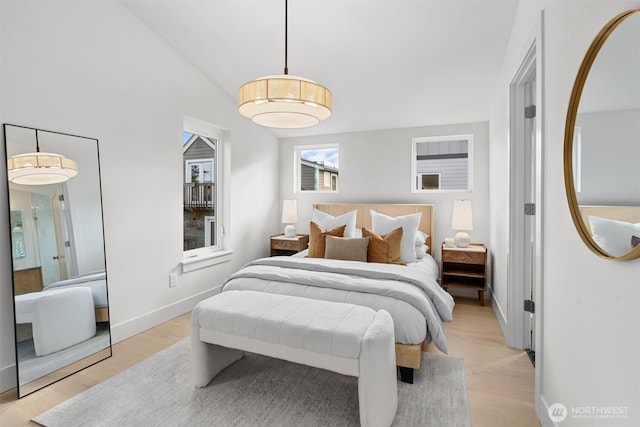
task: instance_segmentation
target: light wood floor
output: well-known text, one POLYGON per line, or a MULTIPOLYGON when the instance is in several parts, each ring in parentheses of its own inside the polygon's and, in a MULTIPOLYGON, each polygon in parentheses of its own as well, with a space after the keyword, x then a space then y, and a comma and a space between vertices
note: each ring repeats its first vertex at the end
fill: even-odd
MULTIPOLYGON (((471 411, 472 423, 476 427, 522 426, 540 426, 534 411, 534 369, 525 352, 508 348, 490 304, 480 307, 476 299, 457 296, 453 322, 446 324, 446 333, 449 343, 449 355, 464 359, 471 411)), ((15 399, 15 390, 0 395, 0 426, 34 426, 30 419, 117 373, 188 336, 190 312, 115 345, 112 357, 70 377, 21 399, 15 399)), ((439 352, 433 345, 428 351, 439 352)))

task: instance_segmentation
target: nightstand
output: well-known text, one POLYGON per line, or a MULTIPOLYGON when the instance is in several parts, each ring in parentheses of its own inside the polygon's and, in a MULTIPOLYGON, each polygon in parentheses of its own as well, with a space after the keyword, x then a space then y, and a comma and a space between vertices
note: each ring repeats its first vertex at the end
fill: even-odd
POLYGON ((272 236, 270 237, 270 256, 291 255, 307 249, 309 241, 309 234, 299 234, 290 238, 281 234, 272 236))
POLYGON ((442 248, 441 279, 441 286, 446 290, 449 288, 455 288, 477 290, 481 305, 484 305, 484 293, 487 287, 487 249, 485 245, 481 244, 471 244, 466 248, 446 248, 443 243, 442 248))

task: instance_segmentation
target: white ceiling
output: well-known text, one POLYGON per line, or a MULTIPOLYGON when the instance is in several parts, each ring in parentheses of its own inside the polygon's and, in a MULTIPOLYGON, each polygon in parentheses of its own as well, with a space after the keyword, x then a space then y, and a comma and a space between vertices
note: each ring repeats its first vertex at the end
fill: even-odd
MULTIPOLYGON (((295 130, 275 130, 276 135, 283 137, 423 126, 488 120, 491 104, 517 7, 516 0, 289 0, 288 59, 289 74, 303 76, 328 87, 333 93, 333 114, 329 119, 314 127, 295 130)), ((265 75, 282 74, 284 66, 284 0, 120 0, 132 13, 236 99, 238 89, 243 83, 265 75)))

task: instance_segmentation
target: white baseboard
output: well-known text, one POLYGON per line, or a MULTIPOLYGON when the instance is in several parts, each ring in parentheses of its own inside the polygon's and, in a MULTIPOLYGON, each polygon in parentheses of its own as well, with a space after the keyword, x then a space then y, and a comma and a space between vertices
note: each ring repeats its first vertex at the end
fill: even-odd
POLYGON ((137 317, 118 324, 111 324, 112 343, 114 344, 135 335, 140 333, 192 310, 197 303, 220 292, 221 285, 203 292, 165 306, 137 317))
POLYGON ((503 334, 508 344, 508 345, 512 346, 509 342, 510 339, 510 335, 508 327, 508 322, 507 318, 498 301, 494 296, 493 292, 491 292, 491 301, 494 312, 498 321, 503 334))
POLYGON ((552 421, 548 414, 548 411, 550 406, 544 397, 540 394, 540 402, 537 413, 538 418, 541 423, 542 427, 558 427, 558 423, 552 421))
POLYGON ((0 369, 0 394, 14 388, 17 386, 16 372, 16 368, 15 364, 11 364, 10 366, 4 367, 0 369))

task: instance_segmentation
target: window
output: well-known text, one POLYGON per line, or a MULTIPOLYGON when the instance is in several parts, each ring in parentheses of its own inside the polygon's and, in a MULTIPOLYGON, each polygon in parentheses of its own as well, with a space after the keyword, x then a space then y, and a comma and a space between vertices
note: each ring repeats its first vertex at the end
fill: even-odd
POLYGON ((296 181, 294 191, 315 192, 337 192, 339 187, 339 153, 338 144, 333 145, 305 146, 295 147, 295 165, 294 172, 296 176, 296 181))
POLYGON ((472 135, 454 135, 452 136, 414 138, 412 150, 412 192, 447 191, 472 191, 472 135))
POLYGON ((421 173, 423 174, 418 174, 417 179, 417 185, 419 189, 424 190, 437 190, 441 189, 440 185, 440 181, 441 173, 421 173))
POLYGON ((183 155, 183 250, 186 258, 196 257, 204 251, 219 250, 222 246, 220 241, 221 231, 220 215, 221 211, 219 190, 221 176, 219 168, 221 162, 220 153, 221 149, 220 138, 220 130, 209 124, 191 119, 185 118, 185 123, 182 141, 183 155))
POLYGON ((577 126, 574 129, 574 135, 572 148, 573 150, 572 156, 572 160, 573 176, 574 186, 576 193, 581 192, 581 180, 582 172, 581 174, 582 164, 581 127, 577 126))

